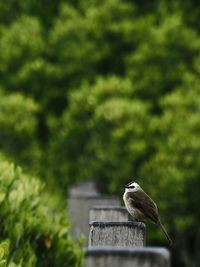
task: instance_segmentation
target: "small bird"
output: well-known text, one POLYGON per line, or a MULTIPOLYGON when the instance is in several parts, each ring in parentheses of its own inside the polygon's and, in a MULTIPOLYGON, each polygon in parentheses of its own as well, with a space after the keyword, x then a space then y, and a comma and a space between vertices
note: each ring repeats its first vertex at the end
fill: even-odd
POLYGON ((158 213, 158 209, 156 204, 143 190, 136 182, 131 182, 124 186, 125 188, 125 192, 123 196, 123 199, 126 207, 131 216, 138 220, 142 220, 149 219, 154 223, 160 226, 160 227, 164 233, 165 236, 168 241, 171 247, 173 243, 166 230, 162 224, 159 218, 158 213))

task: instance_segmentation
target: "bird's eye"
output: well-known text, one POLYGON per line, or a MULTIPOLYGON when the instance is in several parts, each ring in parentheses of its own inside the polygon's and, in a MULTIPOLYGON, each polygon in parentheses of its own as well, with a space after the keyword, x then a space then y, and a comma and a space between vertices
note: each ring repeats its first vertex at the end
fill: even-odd
POLYGON ((131 186, 128 188, 133 189, 135 188, 135 186, 131 186))

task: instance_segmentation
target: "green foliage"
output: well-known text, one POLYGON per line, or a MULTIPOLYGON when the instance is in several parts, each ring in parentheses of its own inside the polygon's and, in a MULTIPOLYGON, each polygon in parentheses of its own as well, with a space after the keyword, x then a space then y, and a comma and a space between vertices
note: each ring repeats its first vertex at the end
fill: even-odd
POLYGON ((123 71, 123 53, 125 52, 124 47, 130 45, 129 35, 131 28, 130 18, 132 15, 133 10, 131 5, 117 0, 113 0, 111 1, 102 1, 100 5, 93 2, 84 2, 80 4, 80 10, 75 9, 69 5, 62 5, 60 14, 50 34, 49 40, 51 48, 51 53, 55 60, 55 68, 54 75, 67 85, 74 86, 80 85, 81 81, 86 79, 93 80, 94 75, 102 73, 105 74, 123 71), (115 52, 119 56, 117 57, 113 56, 115 52))
POLYGON ((16 1, 18 0, 14 0, 12 1, 5 2, 3 1, 0 2, 0 22, 5 24, 9 24, 16 20, 21 14, 27 14, 31 16, 37 16, 43 23, 45 27, 49 27, 52 23, 52 18, 57 15, 59 6, 62 1, 63 0, 59 1, 48 2, 45 0, 38 1, 26 0, 16 1))
POLYGON ((0 91, 0 129, 1 127, 0 136, 0 150, 9 158, 16 161, 16 162, 24 165, 28 169, 33 171, 34 167, 36 172, 36 167, 39 161, 41 153, 37 141, 37 117, 38 107, 36 103, 30 98, 25 97, 19 93, 15 93, 8 95, 5 94, 0 91))
MULTIPOLYGON (((135 98, 134 91, 129 80, 122 80, 116 77, 112 77, 108 79, 97 79, 95 85, 91 86, 86 84, 80 89, 71 94, 69 100, 69 107, 63 115, 59 132, 56 126, 57 132, 61 138, 52 140, 52 149, 49 153, 51 162, 48 175, 54 173, 58 177, 73 177, 76 181, 90 177, 94 177, 101 182, 102 176, 107 187, 114 191, 123 183, 123 179, 136 170, 135 166, 139 167, 144 155, 148 150, 148 146, 144 129, 144 125, 148 123, 149 118, 148 115, 149 105, 135 98), (69 160, 62 163, 62 158, 66 158, 69 160), (53 168, 59 164, 60 168, 53 168), (84 122, 84 127, 81 126, 84 122)), ((64 183, 63 178, 56 182, 64 183)))
POLYGON ((160 101, 164 111, 162 115, 153 122, 152 127, 154 136, 155 135, 158 137, 155 145, 158 150, 167 153, 171 151, 172 153, 170 158, 169 156, 170 161, 180 170, 178 171, 184 172, 184 176, 189 176, 192 180, 197 174, 195 174, 195 169, 197 172, 199 166, 198 157, 195 156, 199 149, 198 124, 198 115, 200 106, 199 99, 200 88, 199 87, 199 77, 189 75, 185 84, 179 87, 171 93, 162 98, 160 101), (163 141, 168 140, 164 145, 163 141), (181 171, 181 164, 184 167, 181 171), (189 164, 195 164, 193 167, 189 164))
POLYGON ((0 243, 0 267, 21 267, 21 264, 17 265, 13 262, 8 263, 9 252, 10 244, 9 240, 5 240, 0 243))
POLYGON ((1 181, 0 186, 0 219, 1 238, 2 240, 9 239, 10 249, 5 252, 1 250, 0 256, 5 254, 8 263, 14 262, 20 266, 75 266, 79 266, 81 258, 81 253, 79 250, 77 245, 72 243, 68 233, 69 227, 63 214, 51 209, 44 200, 41 194, 43 190, 42 184, 37 180, 24 175, 19 167, 15 167, 9 163, 4 161, 0 163, 0 177, 1 181))
POLYGON ((136 51, 127 59, 128 69, 128 74, 136 86, 139 97, 150 99, 158 104, 160 96, 174 89, 179 84, 183 82, 183 73, 191 70, 193 61, 199 53, 200 40, 197 33, 193 30, 186 27, 179 14, 172 14, 170 17, 166 16, 160 20, 159 24, 155 23, 150 23, 151 27, 147 28, 144 38, 140 42, 136 51))
MULTIPOLYGON (((170 225, 176 229, 177 234, 180 238, 177 243, 183 250, 186 247, 187 254, 190 249, 195 251, 196 247, 196 235, 191 234, 192 229, 198 228, 198 223, 200 216, 198 207, 199 197, 199 168, 200 164, 199 160, 200 146, 199 129, 200 95, 199 78, 190 76, 189 83, 187 82, 182 86, 176 90, 162 98, 161 105, 164 111, 162 115, 152 120, 150 132, 154 143, 155 151, 154 155, 143 165, 142 175, 149 178, 147 187, 159 202, 160 208, 165 219, 170 225), (175 214, 175 216, 168 218, 168 214, 175 214), (156 187, 150 186, 156 183, 156 187), (184 231, 184 236, 180 235, 184 231)), ((193 254, 193 260, 198 262, 199 258, 198 254, 193 254)))
POLYGON ((29 85, 25 84, 24 83, 25 78, 30 72, 34 70, 35 72, 40 68, 41 62, 40 56, 44 50, 44 42, 42 36, 42 30, 38 19, 36 18, 25 16, 21 16, 12 24, 8 26, 4 26, 1 31, 0 40, 0 75, 2 76, 2 80, 3 88, 10 90, 14 90, 23 91, 27 93, 32 85, 29 79, 29 85), (30 38, 32 40, 30 43, 30 38))

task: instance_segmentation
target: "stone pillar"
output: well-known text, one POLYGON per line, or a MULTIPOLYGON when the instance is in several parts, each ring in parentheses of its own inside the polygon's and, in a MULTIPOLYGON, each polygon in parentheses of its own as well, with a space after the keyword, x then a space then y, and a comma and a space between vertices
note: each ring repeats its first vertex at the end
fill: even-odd
POLYGON ((145 224, 141 222, 105 222, 107 221, 102 222, 98 221, 99 222, 90 222, 89 247, 109 247, 107 246, 116 247, 141 247, 145 245, 145 224))
POLYGON ((120 222, 133 221, 133 219, 127 211, 125 207, 113 206, 96 206, 91 209, 90 210, 89 221, 108 221, 112 222, 113 221, 117 222, 118 221, 120 222))
POLYGON ((87 252, 85 258, 84 267, 141 267, 170 267, 170 255, 168 250, 163 248, 147 248, 149 247, 143 248, 112 248, 106 247, 108 248, 89 248, 87 252))

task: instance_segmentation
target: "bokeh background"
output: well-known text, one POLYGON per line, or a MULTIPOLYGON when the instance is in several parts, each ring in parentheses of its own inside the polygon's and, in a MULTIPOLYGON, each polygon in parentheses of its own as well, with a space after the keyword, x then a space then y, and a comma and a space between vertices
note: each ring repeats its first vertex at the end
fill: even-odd
MULTIPOLYGON (((79 266, 82 256, 81 245, 71 239, 68 233, 69 224, 66 220, 66 193, 71 185, 88 180, 96 181, 102 192, 123 195, 123 185, 132 180, 136 180, 152 197, 158 204, 162 220, 175 242, 175 246, 172 251, 173 266, 198 267, 200 260, 200 204, 200 26, 199 22, 200 8, 198 1, 136 0, 59 0, 55 1, 19 0, 6 1, 0 0, 0 7, 0 227, 1 231, 0 256, 2 266, 79 266)), ((162 235, 155 225, 148 225, 147 245, 167 245, 162 235)))

